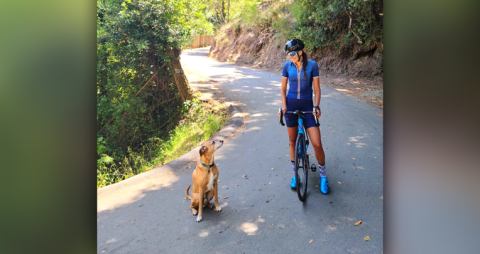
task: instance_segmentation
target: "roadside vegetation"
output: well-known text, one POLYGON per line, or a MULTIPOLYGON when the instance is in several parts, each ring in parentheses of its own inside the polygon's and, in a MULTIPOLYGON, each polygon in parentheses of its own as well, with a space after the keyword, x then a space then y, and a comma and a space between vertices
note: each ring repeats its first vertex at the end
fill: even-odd
POLYGON ((114 154, 110 157, 108 147, 103 137, 99 136, 97 139, 97 154, 99 158, 97 161, 97 187, 100 188, 110 184, 115 183, 151 169, 155 167, 169 162, 184 154, 194 148, 201 142, 208 139, 217 132, 229 120, 229 111, 224 104, 214 106, 207 102, 203 102, 199 101, 200 94, 196 94, 192 101, 186 101, 180 113, 182 120, 171 130, 162 135, 154 136, 148 139, 138 148, 134 151, 131 147, 127 147, 127 153, 120 156, 114 154))
POLYGON ((354 50, 355 46, 367 51, 380 46, 383 50, 383 0, 275 0, 269 1, 251 0, 232 1, 230 13, 231 15, 230 22, 216 23, 214 27, 216 32, 223 27, 229 27, 234 26, 237 33, 241 31, 254 31, 259 32, 266 29, 270 29, 276 38, 280 38, 284 41, 293 38, 298 38, 309 42, 306 46, 308 50, 313 51, 320 49, 333 48, 339 56, 346 55, 354 50))
POLYGON ((122 180, 167 162, 177 157, 203 140, 207 139, 226 122, 227 110, 221 107, 211 107, 201 102, 192 93, 179 63, 180 50, 189 43, 191 35, 201 33, 212 33, 213 25, 205 20, 205 6, 201 1, 173 0, 151 1, 121 0, 97 0, 97 187, 102 187, 122 180))

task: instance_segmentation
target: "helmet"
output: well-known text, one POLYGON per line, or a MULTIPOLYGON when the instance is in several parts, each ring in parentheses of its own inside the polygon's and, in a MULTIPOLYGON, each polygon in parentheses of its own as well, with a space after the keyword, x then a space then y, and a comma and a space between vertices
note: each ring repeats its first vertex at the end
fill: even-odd
POLYGON ((304 49, 304 44, 302 40, 294 38, 286 42, 284 49, 285 53, 292 52, 292 51, 296 51, 304 49))

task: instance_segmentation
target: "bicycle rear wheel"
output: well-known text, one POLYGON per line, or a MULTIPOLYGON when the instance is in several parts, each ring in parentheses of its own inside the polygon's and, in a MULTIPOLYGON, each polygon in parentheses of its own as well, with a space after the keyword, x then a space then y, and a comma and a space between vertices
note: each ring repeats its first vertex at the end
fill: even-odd
POLYGON ((296 188, 299 200, 304 202, 306 198, 307 183, 308 177, 308 166, 306 160, 306 152, 305 137, 303 133, 298 133, 295 149, 295 175, 297 188, 296 188))

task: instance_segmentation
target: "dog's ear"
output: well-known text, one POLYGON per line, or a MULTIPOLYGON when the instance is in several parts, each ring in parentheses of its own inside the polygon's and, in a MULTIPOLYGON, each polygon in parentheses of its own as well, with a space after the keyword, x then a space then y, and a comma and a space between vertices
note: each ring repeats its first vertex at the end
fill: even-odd
POLYGON ((199 152, 200 156, 202 156, 208 148, 206 146, 202 146, 199 152))

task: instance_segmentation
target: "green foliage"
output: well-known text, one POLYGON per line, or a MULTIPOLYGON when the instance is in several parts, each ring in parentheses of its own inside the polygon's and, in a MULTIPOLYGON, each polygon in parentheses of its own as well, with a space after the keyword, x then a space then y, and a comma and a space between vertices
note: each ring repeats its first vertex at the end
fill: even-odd
POLYGON ((339 48, 346 47, 355 43, 358 39, 349 29, 350 16, 346 12, 351 13, 352 21, 352 28, 360 37, 363 41, 364 48, 368 48, 377 42, 382 42, 382 37, 383 27, 379 13, 383 12, 382 0, 347 0, 300 0, 295 4, 299 10, 293 13, 297 23, 298 28, 293 35, 307 42, 306 47, 310 49, 319 48, 334 45, 339 48))
MULTIPOLYGON (((128 147, 128 154, 124 156, 122 160, 115 164, 113 158, 103 153, 97 161, 97 187, 99 188, 128 178, 132 176, 149 170, 158 165, 166 163, 191 150, 200 143, 208 139, 217 132, 225 123, 228 119, 227 113, 228 109, 223 106, 212 107, 208 104, 202 103, 196 97, 191 101, 186 101, 182 109, 183 114, 185 117, 164 139, 157 137, 152 137, 147 140, 140 151, 134 151, 128 147)), ((101 138, 97 138, 97 146, 104 144, 101 138)))
POLYGON ((140 172, 147 165, 144 158, 152 153, 145 145, 154 137, 167 138, 170 130, 174 128, 186 113, 182 111, 182 103, 170 69, 170 57, 166 51, 178 52, 189 42, 192 31, 208 33, 212 31, 211 25, 207 24, 200 1, 176 0, 148 0, 144 1, 132 0, 97 0, 97 136, 97 172, 100 186, 118 181, 140 172))
POLYGON ((352 33, 352 29, 361 39, 364 49, 369 50, 374 46, 383 43, 383 17, 379 14, 383 13, 383 0, 301 0, 290 2, 279 0, 264 1, 250 0, 238 0, 231 3, 230 13, 232 22, 236 22, 235 29, 239 26, 249 30, 270 28, 275 31, 275 38, 289 39, 296 37, 305 41, 307 49, 311 50, 333 46, 341 53, 350 51, 359 39, 352 33), (352 19, 351 31, 349 28, 350 15, 352 19))

